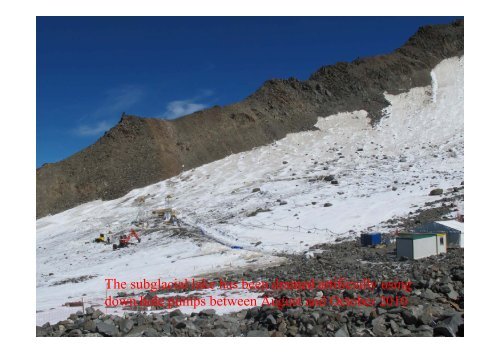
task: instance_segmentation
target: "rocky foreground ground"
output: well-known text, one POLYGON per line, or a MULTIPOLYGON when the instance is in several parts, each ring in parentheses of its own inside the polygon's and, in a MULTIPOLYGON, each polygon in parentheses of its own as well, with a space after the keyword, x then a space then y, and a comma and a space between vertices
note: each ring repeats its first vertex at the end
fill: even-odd
POLYGON ((408 306, 384 306, 380 299, 375 300, 375 306, 359 306, 286 307, 264 306, 218 316, 212 308, 188 316, 177 309, 167 314, 143 313, 133 313, 123 316, 107 315, 94 308, 86 308, 85 313, 80 311, 69 316, 69 318, 54 325, 46 324, 36 328, 37 336, 253 336, 333 336, 337 337, 352 336, 464 336, 464 249, 448 249, 447 253, 415 261, 396 258, 394 245, 375 248, 361 247, 357 241, 348 241, 340 243, 318 246, 316 250, 321 250, 312 256, 292 255, 287 263, 273 268, 227 273, 213 277, 237 281, 243 278, 250 280, 306 280, 344 277, 348 279, 358 279, 369 278, 375 281, 412 281, 412 289, 409 293, 403 290, 386 290, 379 288, 374 292, 367 290, 335 290, 268 291, 267 296, 277 298, 291 298, 299 296, 303 299, 337 296, 355 301, 357 297, 404 296, 408 298, 408 306))

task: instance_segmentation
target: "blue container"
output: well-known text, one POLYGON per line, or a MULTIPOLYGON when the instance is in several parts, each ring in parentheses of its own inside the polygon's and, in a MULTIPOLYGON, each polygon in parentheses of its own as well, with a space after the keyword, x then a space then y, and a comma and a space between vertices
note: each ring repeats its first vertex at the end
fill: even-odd
POLYGON ((377 232, 373 232, 371 233, 365 233, 361 234, 361 245, 364 246, 371 246, 376 245, 381 243, 382 238, 382 234, 377 232))

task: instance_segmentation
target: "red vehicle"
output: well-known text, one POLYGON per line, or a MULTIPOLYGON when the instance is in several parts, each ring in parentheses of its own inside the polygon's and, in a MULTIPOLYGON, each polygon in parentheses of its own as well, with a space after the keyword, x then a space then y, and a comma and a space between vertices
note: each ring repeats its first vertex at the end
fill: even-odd
POLYGON ((115 250, 118 248, 127 247, 132 237, 134 237, 136 238, 138 243, 141 241, 139 236, 135 230, 133 229, 131 229, 128 235, 121 235, 119 239, 119 244, 113 244, 113 250, 115 250))

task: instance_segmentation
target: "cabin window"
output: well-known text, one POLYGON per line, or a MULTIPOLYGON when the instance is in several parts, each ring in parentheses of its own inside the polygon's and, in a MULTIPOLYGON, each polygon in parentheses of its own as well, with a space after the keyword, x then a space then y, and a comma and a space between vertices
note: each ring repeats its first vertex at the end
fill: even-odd
POLYGON ((443 237, 440 237, 440 245, 444 245, 444 241, 443 237))

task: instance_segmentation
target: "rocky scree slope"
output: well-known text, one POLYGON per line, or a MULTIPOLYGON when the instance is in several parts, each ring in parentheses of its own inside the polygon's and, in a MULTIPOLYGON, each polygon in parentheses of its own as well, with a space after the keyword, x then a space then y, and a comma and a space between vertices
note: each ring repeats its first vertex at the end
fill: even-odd
POLYGON ((176 175, 183 171, 280 139, 291 133, 315 129, 316 118, 345 111, 366 110, 375 125, 380 118, 383 110, 388 104, 382 93, 400 93, 415 87, 430 85, 430 70, 443 59, 464 54, 464 21, 460 20, 447 25, 421 27, 401 48, 390 54, 322 67, 304 82, 294 79, 266 81, 261 88, 244 100, 235 104, 223 107, 216 106, 173 121, 124 115, 118 124, 106 133, 96 143, 60 162, 47 164, 37 170, 37 218, 63 211, 79 204, 98 199, 109 200, 122 196, 132 189, 149 185, 176 175))

